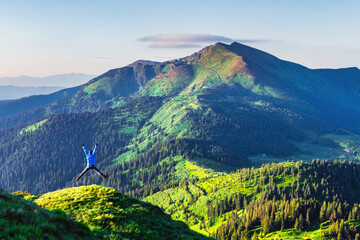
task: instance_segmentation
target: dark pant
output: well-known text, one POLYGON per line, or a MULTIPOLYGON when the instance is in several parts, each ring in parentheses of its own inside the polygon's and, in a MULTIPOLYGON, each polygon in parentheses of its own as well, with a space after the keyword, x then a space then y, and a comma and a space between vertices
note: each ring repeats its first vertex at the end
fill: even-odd
POLYGON ((106 179, 106 176, 98 170, 95 166, 96 165, 88 165, 83 171, 76 179, 77 180, 79 180, 87 171, 91 169, 93 170, 104 179, 106 179))

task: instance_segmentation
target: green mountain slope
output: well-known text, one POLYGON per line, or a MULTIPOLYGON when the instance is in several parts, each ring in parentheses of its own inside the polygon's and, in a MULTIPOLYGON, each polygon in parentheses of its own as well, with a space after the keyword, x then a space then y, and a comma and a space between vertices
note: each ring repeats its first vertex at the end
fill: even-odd
POLYGON ((75 220, 86 224, 99 236, 112 239, 204 239, 208 238, 190 230, 184 223, 171 220, 169 216, 165 214, 156 206, 128 197, 117 192, 113 189, 94 185, 90 186, 66 189, 44 194, 37 198, 35 202, 39 205, 50 210, 61 210, 68 214, 75 220))
POLYGON ((67 215, 60 211, 48 211, 38 206, 29 200, 25 200, 18 196, 14 196, 0 189, 0 238, 3 239, 98 239, 89 229, 86 225, 71 220, 67 215))

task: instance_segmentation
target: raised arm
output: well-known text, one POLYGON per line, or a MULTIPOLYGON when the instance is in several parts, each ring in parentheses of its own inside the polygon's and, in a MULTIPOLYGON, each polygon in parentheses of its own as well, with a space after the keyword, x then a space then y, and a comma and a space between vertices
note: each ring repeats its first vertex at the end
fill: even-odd
POLYGON ((95 155, 97 148, 98 144, 96 144, 94 148, 93 153, 95 155))
POLYGON ((85 147, 83 143, 82 145, 82 149, 83 148, 85 154, 89 153, 88 152, 85 147))

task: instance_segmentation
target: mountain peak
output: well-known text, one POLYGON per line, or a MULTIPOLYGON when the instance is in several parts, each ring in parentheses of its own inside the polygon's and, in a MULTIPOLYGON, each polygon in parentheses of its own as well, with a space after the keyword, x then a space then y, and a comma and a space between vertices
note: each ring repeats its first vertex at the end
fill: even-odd
POLYGON ((237 54, 245 58, 246 59, 250 59, 254 61, 276 61, 281 60, 276 57, 268 53, 252 47, 236 42, 234 42, 230 45, 228 45, 224 44, 225 47, 237 54))
POLYGON ((159 62, 149 60, 145 60, 139 59, 141 60, 136 60, 136 61, 126 66, 127 67, 134 67, 134 66, 139 64, 144 65, 155 65, 161 63, 159 62))
POLYGON ((236 58, 241 59, 241 61, 238 61, 238 64, 243 65, 254 64, 258 65, 269 64, 277 63, 282 60, 270 54, 252 47, 236 42, 234 42, 229 45, 221 42, 218 42, 214 44, 206 47, 188 57, 184 58, 189 64, 200 64, 206 62, 208 63, 213 61, 224 64, 228 60, 236 58))
POLYGON ((218 42, 214 44, 206 47, 188 57, 184 58, 188 63, 189 64, 201 64, 201 62, 205 63, 204 62, 216 61, 220 60, 217 58, 222 58, 228 54, 232 55, 233 53, 230 49, 226 47, 227 45, 223 43, 218 42))

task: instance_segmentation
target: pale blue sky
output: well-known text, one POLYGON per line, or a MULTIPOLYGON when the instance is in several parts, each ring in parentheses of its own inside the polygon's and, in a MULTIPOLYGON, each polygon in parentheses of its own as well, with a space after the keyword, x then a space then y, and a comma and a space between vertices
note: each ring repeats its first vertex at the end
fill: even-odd
POLYGON ((79 72, 98 75, 110 69, 124 66, 138 59, 161 61, 187 56, 219 39, 238 40, 246 40, 244 43, 273 54, 283 59, 299 63, 311 68, 337 68, 353 66, 360 67, 360 1, 306 0, 301 1, 289 0, 253 0, 249 1, 235 0, 212 1, 212 0, 153 1, 71 0, 54 1, 36 0, 0 0, 0 76, 17 76, 21 75, 42 76, 64 73, 79 72))

